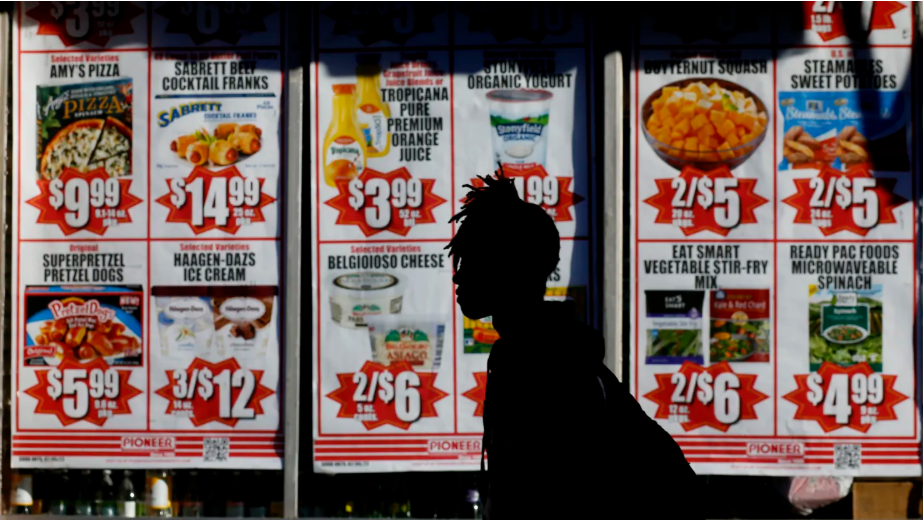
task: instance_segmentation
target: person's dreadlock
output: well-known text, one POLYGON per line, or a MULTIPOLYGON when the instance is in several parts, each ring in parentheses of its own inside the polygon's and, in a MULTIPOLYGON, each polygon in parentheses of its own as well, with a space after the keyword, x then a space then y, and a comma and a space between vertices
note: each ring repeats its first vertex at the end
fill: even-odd
POLYGON ((541 207, 526 202, 521 199, 512 179, 505 176, 501 167, 495 176, 477 176, 485 185, 477 187, 469 184, 462 186, 469 189, 462 209, 448 221, 462 223, 454 237, 446 247, 457 271, 462 256, 473 248, 489 247, 499 255, 511 252, 528 256, 526 263, 516 266, 520 268, 533 268, 545 276, 553 271, 559 261, 560 239, 554 222, 541 207))

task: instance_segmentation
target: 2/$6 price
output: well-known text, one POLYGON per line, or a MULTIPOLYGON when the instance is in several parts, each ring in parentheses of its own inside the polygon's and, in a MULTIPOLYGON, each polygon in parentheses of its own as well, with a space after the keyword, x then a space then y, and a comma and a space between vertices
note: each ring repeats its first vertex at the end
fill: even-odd
POLYGON ((101 219, 113 219, 117 217, 116 210, 120 204, 121 190, 118 180, 114 178, 103 179, 95 178, 88 180, 81 178, 72 178, 65 182, 58 178, 49 182, 49 203, 55 210, 59 210, 63 206, 66 210, 64 214, 66 224, 73 228, 83 228, 88 224, 92 214, 101 219))
POLYGON ((94 406, 100 417, 109 417, 114 404, 120 393, 120 382, 118 372, 113 368, 105 369, 65 369, 64 371, 54 368, 49 370, 47 393, 54 401, 63 398, 63 412, 70 418, 79 420, 87 417, 90 409, 90 399, 94 399, 94 406))
POLYGON ((188 183, 182 178, 172 179, 170 184, 171 190, 171 203, 179 210, 189 202, 192 212, 191 222, 193 226, 203 226, 205 217, 214 219, 216 226, 226 226, 233 210, 233 215, 241 225, 249 224, 261 199, 261 191, 259 179, 251 177, 247 178, 234 176, 229 179, 224 177, 213 177, 206 188, 203 178, 199 177, 188 183))
POLYGON ((808 392, 806 397, 815 407, 823 401, 823 415, 834 417, 837 423, 843 425, 848 424, 853 410, 851 404, 876 406, 882 404, 884 397, 884 383, 881 374, 875 373, 868 375, 860 373, 850 375, 846 374, 833 374, 830 378, 829 385, 825 392, 823 386, 823 377, 816 372, 810 374, 807 379, 808 392))
MULTIPOLYGON (((173 374, 174 383, 173 388, 174 399, 190 401, 195 397, 197 391, 200 398, 207 401, 216 395, 215 390, 216 386, 219 402, 219 418, 224 419, 254 419, 256 415, 255 410, 248 405, 254 394, 256 383, 256 378, 252 371, 247 369, 222 370, 216 377, 208 367, 188 372, 184 369, 176 369, 173 374), (232 393, 233 389, 241 389, 234 400, 232 393)), ((174 409, 186 409, 181 403, 174 403, 174 409)))
POLYGON ((828 182, 819 177, 810 178, 809 187, 814 191, 809 204, 811 208, 826 209, 832 208, 834 202, 845 211, 852 206, 852 215, 855 225, 864 229, 874 228, 879 223, 879 200, 875 191, 877 179, 865 177, 850 178, 850 177, 841 176, 832 178, 828 182))
POLYGON ((421 416, 421 397, 418 388, 421 384, 419 375, 412 371, 404 371, 395 375, 388 370, 379 372, 373 372, 370 376, 363 372, 356 372, 353 376, 353 383, 357 385, 352 399, 358 404, 359 413, 356 418, 360 420, 376 420, 370 404, 364 407, 362 403, 373 403, 377 400, 385 404, 394 403, 395 414, 399 420, 408 423, 416 422, 421 416))
POLYGON ((682 372, 676 372, 671 377, 671 382, 675 387, 670 401, 681 404, 691 404, 696 399, 704 405, 708 405, 714 401, 713 409, 716 420, 723 424, 734 424, 740 420, 740 398, 736 389, 740 387, 740 381, 736 374, 729 372, 723 372, 714 377, 708 372, 693 372, 689 378, 682 372))
POLYGON ((714 206, 714 218, 717 225, 727 229, 735 227, 740 223, 740 199, 736 190, 738 186, 738 179, 733 177, 720 177, 716 178, 704 177, 692 177, 689 182, 680 176, 671 180, 671 186, 674 191, 674 196, 672 200, 675 215, 679 214, 682 219, 682 210, 692 208, 697 204, 706 210, 714 206))

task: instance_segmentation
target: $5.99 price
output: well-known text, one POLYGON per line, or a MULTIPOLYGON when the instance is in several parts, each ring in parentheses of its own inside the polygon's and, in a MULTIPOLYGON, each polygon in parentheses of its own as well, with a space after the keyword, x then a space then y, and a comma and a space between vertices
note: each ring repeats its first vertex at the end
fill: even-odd
MULTIPOLYGON (((720 373, 713 377, 709 372, 694 372, 687 378, 686 373, 677 372, 671 375, 670 381, 674 386, 671 402, 679 405, 692 403, 697 400, 704 405, 708 405, 714 401, 713 407, 715 419, 720 423, 729 425, 738 422, 741 414, 740 397, 736 389, 740 387, 740 381, 737 375, 731 372, 720 373)), ((677 417, 678 422, 683 422, 684 417, 677 417)), ((679 410, 678 406, 670 410, 679 410)))
POLYGON ((47 375, 47 394, 54 401, 62 400, 63 413, 69 418, 77 420, 86 418, 90 412, 91 399, 95 418, 106 418, 112 416, 112 411, 118 408, 117 400, 120 394, 120 377, 117 371, 113 368, 104 369, 96 368, 88 370, 84 369, 66 369, 62 371, 57 368, 52 368, 47 375))
POLYGON ((218 399, 218 417, 222 419, 254 419, 257 413, 249 404, 256 388, 256 378, 253 372, 247 369, 223 370, 216 375, 208 367, 196 368, 189 372, 184 369, 178 369, 173 372, 173 381, 172 394, 175 399, 173 406, 175 416, 189 417, 195 415, 193 400, 196 395, 205 401, 210 401, 216 394, 218 399), (235 388, 240 390, 234 395, 235 388))
POLYGON ((735 190, 738 186, 738 179, 731 177, 693 177, 688 181, 682 177, 677 177, 671 180, 671 186, 674 191, 672 202, 674 223, 681 227, 688 227, 692 225, 692 215, 683 210, 690 210, 697 204, 703 209, 707 210, 715 204, 714 213, 715 223, 724 228, 732 228, 740 224, 740 199, 738 194, 735 190))
POLYGON ((875 227, 879 222, 879 200, 876 191, 876 179, 865 177, 851 177, 841 176, 825 180, 821 177, 814 177, 810 179, 809 186, 813 193, 810 200, 813 220, 816 224, 826 227, 831 225, 832 214, 828 210, 833 207, 834 202, 845 211, 852 206, 852 218, 855 225, 860 228, 867 229, 875 227))
POLYGON ((381 372, 372 372, 370 376, 364 372, 356 372, 353 376, 353 382, 356 386, 353 396, 353 400, 357 405, 356 421, 377 421, 378 418, 372 405, 376 400, 381 403, 387 405, 393 402, 395 414, 399 420, 408 423, 417 421, 421 416, 421 396, 418 389, 421 384, 419 375, 412 371, 402 371, 397 376, 386 370, 381 372))
POLYGON ((816 372, 808 375, 807 380, 807 400, 816 407, 823 401, 823 414, 835 418, 837 424, 845 425, 849 423, 853 411, 852 404, 863 407, 864 411, 861 418, 861 424, 871 424, 876 422, 874 408, 883 403, 885 395, 885 387, 882 375, 878 373, 869 374, 859 373, 850 374, 840 373, 834 374, 829 377, 829 384, 825 391, 823 387, 824 379, 822 375, 816 372))
POLYGON ((424 192, 421 180, 416 178, 406 179, 398 177, 389 181, 382 178, 372 178, 365 182, 358 178, 352 179, 348 185, 349 196, 348 203, 354 210, 358 211, 364 207, 364 217, 368 225, 375 229, 385 229, 392 223, 392 208, 399 209, 398 215, 404 222, 404 226, 411 227, 421 216, 419 209, 423 203, 424 192))
POLYGON ((196 227, 205 226, 205 218, 214 219, 216 226, 228 226, 229 218, 234 217, 238 225, 248 225, 256 215, 256 209, 260 204, 262 196, 260 182, 258 178, 234 176, 229 177, 213 176, 207 184, 201 176, 188 183, 186 179, 178 178, 170 180, 170 201, 175 208, 182 209, 187 203, 191 205, 191 224, 196 227))
POLYGON ((125 219, 125 209, 118 209, 121 199, 121 187, 118 180, 114 178, 93 178, 89 180, 82 178, 71 178, 65 183, 60 177, 49 182, 49 204, 56 210, 65 207, 64 217, 66 224, 73 228, 83 228, 89 223, 91 215, 103 220, 103 226, 116 226, 119 218, 125 219))

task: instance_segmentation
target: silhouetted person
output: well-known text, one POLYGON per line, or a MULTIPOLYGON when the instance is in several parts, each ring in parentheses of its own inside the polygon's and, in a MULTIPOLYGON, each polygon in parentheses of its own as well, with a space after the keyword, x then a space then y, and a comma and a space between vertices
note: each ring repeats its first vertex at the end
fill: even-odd
POLYGON ((541 207, 521 200, 511 180, 500 175, 482 178, 486 186, 470 190, 464 208, 451 220, 462 222, 448 248, 454 261, 457 302, 469 320, 491 316, 500 338, 494 343, 488 361, 488 380, 483 417, 487 472, 482 471, 482 497, 486 498, 486 518, 493 520, 524 518, 681 518, 700 519, 695 475, 674 440, 646 414, 602 361, 605 353, 602 335, 576 318, 573 302, 545 302, 546 281, 559 262, 560 238, 555 224, 541 207))

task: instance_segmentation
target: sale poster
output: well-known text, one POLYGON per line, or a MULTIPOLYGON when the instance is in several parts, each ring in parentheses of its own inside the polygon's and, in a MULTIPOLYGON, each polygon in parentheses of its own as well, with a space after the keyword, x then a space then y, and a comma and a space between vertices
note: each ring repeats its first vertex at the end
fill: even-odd
POLYGON ((729 26, 722 21, 688 30, 648 18, 640 20, 631 66, 631 212, 638 217, 631 225, 630 388, 645 411, 673 436, 698 474, 885 476, 920 475, 920 425, 917 407, 917 293, 915 160, 913 143, 912 5, 908 2, 878 2, 862 15, 866 31, 852 40, 846 35, 841 2, 803 2, 803 15, 796 22, 778 17, 729 26))
POLYGON ((13 164, 12 453, 12 467, 281 469, 283 446, 281 399, 283 289, 280 203, 284 192, 284 24, 279 4, 178 4, 134 2, 18 3, 14 19, 13 164))
POLYGON ((480 462, 487 357, 498 336, 489 319, 468 320, 455 304, 452 264, 444 249, 457 229, 448 220, 461 209, 468 189, 501 168, 527 202, 540 205, 555 220, 562 238, 560 264, 548 279, 547 300, 572 300, 582 319, 595 322, 593 216, 593 134, 589 39, 585 30, 585 12, 565 5, 453 4, 438 3, 384 6, 361 2, 354 5, 322 3, 317 7, 311 77, 311 156, 313 308, 311 341, 314 359, 313 469, 325 473, 478 469, 480 462), (509 17, 529 17, 535 23, 522 29, 498 22, 509 17))

